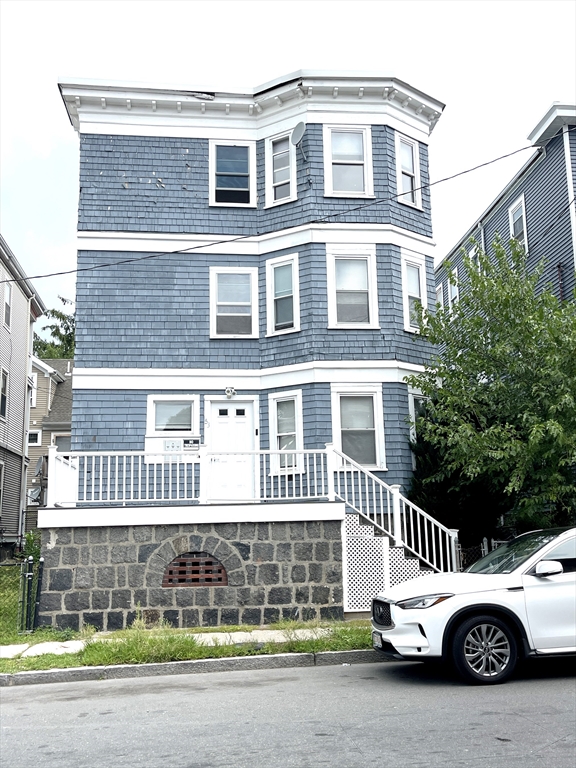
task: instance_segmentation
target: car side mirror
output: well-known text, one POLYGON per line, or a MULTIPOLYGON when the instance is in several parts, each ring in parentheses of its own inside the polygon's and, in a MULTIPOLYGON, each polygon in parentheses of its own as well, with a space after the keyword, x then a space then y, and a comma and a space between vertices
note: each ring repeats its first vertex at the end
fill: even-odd
POLYGON ((545 577, 559 574, 563 573, 563 567, 561 562, 552 560, 544 560, 537 563, 535 570, 535 576, 545 577))

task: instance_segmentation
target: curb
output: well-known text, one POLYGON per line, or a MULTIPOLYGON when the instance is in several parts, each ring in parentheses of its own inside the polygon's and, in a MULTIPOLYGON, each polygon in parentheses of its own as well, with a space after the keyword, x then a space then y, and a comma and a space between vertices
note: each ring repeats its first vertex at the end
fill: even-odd
POLYGON ((315 653, 290 653, 270 655, 233 657, 148 664, 87 667, 18 672, 13 674, 5 673, 0 674, 0 687, 24 685, 102 680, 154 677, 166 675, 194 674, 229 671, 243 671, 269 669, 386 662, 386 658, 374 650, 354 650, 350 651, 331 651, 315 653))

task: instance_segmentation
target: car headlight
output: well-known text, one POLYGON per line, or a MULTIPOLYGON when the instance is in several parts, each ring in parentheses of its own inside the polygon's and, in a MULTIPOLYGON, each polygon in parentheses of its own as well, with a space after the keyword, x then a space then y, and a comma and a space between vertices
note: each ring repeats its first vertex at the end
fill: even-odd
POLYGON ((402 609, 421 609, 430 607, 438 604, 448 599, 454 595, 451 593, 443 593, 441 594, 434 594, 421 596, 400 601, 395 604, 398 607, 402 609))

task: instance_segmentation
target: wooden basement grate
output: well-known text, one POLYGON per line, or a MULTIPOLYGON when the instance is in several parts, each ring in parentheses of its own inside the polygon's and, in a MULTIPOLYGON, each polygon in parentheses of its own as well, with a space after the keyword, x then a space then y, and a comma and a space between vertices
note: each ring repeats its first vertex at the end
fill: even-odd
POLYGON ((228 585, 227 574, 225 569, 219 560, 205 552, 189 552, 178 556, 166 567, 162 582, 162 587, 209 586, 223 586, 228 585))

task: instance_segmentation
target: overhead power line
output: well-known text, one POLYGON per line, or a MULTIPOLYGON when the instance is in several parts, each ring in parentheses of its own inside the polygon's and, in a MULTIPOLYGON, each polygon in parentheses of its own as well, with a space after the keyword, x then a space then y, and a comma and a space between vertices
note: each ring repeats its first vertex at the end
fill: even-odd
MULTIPOLYGON (((225 245, 239 241, 251 239, 259 235, 248 234, 232 238, 217 240, 186 248, 169 251, 156 252, 143 256, 135 257, 99 264, 51 273, 29 276, 25 278, 17 278, 0 281, 1 284, 7 282, 14 283, 23 282, 27 280, 36 280, 96 270, 110 267, 139 262, 160 257, 187 253, 198 250, 219 245, 225 245)), ((535 147, 530 145, 499 156, 483 163, 427 184, 422 185, 412 191, 421 191, 470 173, 535 147)), ((396 194, 376 199, 309 221, 310 224, 320 224, 325 223, 332 219, 350 214, 360 210, 401 198, 404 194, 396 194)), ((286 227, 290 229, 294 227, 286 227)), ((184 237, 186 233, 182 233, 184 237)))

